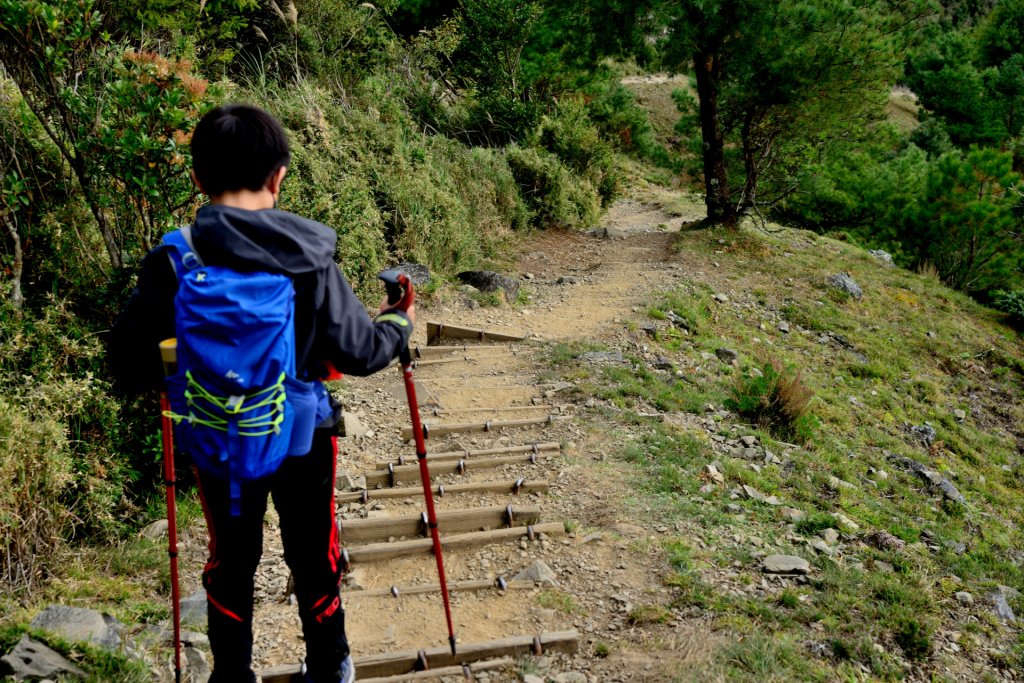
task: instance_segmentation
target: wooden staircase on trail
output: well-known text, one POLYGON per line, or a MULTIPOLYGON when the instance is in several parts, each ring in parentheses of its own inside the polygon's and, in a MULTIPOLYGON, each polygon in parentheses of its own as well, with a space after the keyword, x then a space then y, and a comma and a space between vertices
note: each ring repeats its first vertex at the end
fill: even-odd
MULTIPOLYGON (((480 642, 458 642, 454 656, 447 645, 354 657, 357 680, 366 683, 431 680, 444 676, 474 680, 477 673, 512 670, 520 657, 556 653, 576 653, 580 638, 574 630, 513 636, 480 642)), ((526 538, 531 540, 565 534, 564 522, 543 522, 540 506, 511 504, 442 510, 437 516, 443 551, 482 546, 526 538)), ((340 528, 340 538, 352 566, 433 552, 425 513, 418 515, 385 516, 343 521, 340 528)), ((428 347, 412 347, 412 356, 425 366, 485 361, 490 367, 515 350, 496 342, 524 342, 527 336, 496 333, 440 323, 427 323, 428 347), (447 337, 466 342, 450 346, 438 345, 447 337)), ((516 431, 553 423, 552 405, 489 405, 484 408, 444 410, 437 406, 421 406, 422 415, 435 417, 427 426, 425 436, 434 437, 465 432, 516 431), (543 417, 472 422, 443 422, 444 417, 487 410, 497 414, 521 411, 547 412, 543 417)), ((469 480, 477 473, 553 462, 562 455, 559 442, 537 441, 505 447, 430 453, 428 440, 428 462, 430 475, 459 475, 469 480)), ((364 473, 366 489, 337 493, 337 502, 364 503, 393 499, 414 498, 423 494, 414 453, 376 464, 374 469, 364 473)), ((512 480, 480 481, 433 486, 435 498, 475 493, 522 494, 547 493, 551 483, 518 477, 512 480)), ((513 581, 502 578, 447 582, 450 593, 492 591, 496 600, 512 591, 535 588, 533 581, 513 581)), ((441 592, 437 583, 375 590, 343 590, 342 596, 376 597, 385 600, 441 592)), ((264 670, 259 677, 263 683, 302 683, 298 665, 286 665, 264 670)), ((407 440, 413 438, 409 427, 401 435, 407 440)))

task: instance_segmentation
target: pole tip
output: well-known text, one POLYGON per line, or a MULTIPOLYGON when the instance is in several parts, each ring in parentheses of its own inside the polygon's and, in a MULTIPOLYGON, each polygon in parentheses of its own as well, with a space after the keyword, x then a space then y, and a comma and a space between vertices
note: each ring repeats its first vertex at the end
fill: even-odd
POLYGON ((454 656, 457 654, 456 649, 456 637, 452 634, 449 638, 449 642, 451 650, 452 656, 454 656))

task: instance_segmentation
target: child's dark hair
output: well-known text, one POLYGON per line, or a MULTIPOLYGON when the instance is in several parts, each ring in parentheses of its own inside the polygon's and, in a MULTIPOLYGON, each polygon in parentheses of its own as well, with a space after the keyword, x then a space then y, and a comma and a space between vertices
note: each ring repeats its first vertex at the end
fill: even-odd
POLYGON ((288 143, 280 123, 265 111, 253 106, 241 104, 228 104, 212 110, 201 119, 194 130, 191 142, 194 172, 204 192, 213 198, 226 192, 245 189, 257 191, 263 188, 274 172, 291 161, 288 143))

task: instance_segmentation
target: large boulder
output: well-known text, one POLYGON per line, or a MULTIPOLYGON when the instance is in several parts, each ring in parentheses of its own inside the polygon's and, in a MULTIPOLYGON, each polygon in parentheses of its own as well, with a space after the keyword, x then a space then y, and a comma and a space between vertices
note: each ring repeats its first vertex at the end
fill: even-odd
POLYGON ((483 292, 490 293, 503 291, 507 302, 514 302, 518 295, 520 285, 519 280, 493 271, 465 271, 458 274, 458 278, 464 283, 470 285, 483 292))
POLYGON ((513 580, 518 581, 530 581, 544 585, 551 586, 557 585, 557 577, 551 568, 541 560, 537 560, 514 576, 513 580))
POLYGON ((431 274, 428 268, 424 265, 412 263, 401 263, 394 268, 407 275, 414 286, 421 286, 426 284, 430 280, 431 274))
POLYGON ((840 273, 830 276, 827 281, 827 284, 834 289, 845 292, 855 299, 861 299, 863 295, 863 290, 856 282, 849 273, 840 273))
POLYGON ((801 575, 809 573, 810 569, 810 563, 805 559, 797 556, 776 554, 765 557, 762 562, 762 568, 766 573, 789 575, 796 574, 801 575))
POLYGON ((882 264, 888 267, 894 267, 895 264, 891 255, 883 250, 869 250, 869 254, 878 260, 882 264))
POLYGON ((52 605, 39 612, 30 624, 34 628, 49 632, 69 641, 82 641, 109 649, 115 649, 120 645, 119 624, 112 617, 106 617, 95 610, 61 605, 52 605))
POLYGON ((51 679, 63 674, 71 675, 84 678, 84 673, 59 654, 45 645, 23 635, 12 651, 0 659, 0 675, 12 677, 14 681, 51 679))

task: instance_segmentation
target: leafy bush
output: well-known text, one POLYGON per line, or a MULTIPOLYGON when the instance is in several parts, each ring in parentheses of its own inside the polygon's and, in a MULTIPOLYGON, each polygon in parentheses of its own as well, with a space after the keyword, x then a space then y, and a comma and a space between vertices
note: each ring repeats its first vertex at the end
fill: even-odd
POLYGON ((64 488, 71 483, 73 476, 72 464, 67 455, 68 437, 64 425, 49 415, 32 415, 17 401, 0 396, 0 475, 7 484, 0 491, 0 579, 8 587, 30 587, 44 572, 48 561, 71 526, 71 514, 63 505, 61 499, 64 488))
POLYGON ((331 93, 309 81, 276 91, 270 110, 281 120, 289 136, 293 154, 292 165, 282 193, 281 207, 307 216, 334 228, 339 233, 338 258, 343 270, 362 294, 378 293, 377 273, 384 265, 400 260, 414 260, 444 275, 475 267, 496 253, 496 245, 513 231, 527 226, 530 214, 511 168, 500 151, 483 148, 470 148, 451 138, 423 133, 398 97, 388 92, 388 83, 376 78, 365 81, 350 97, 360 106, 347 112, 334 107, 331 93))
POLYGON ((725 401, 725 406, 752 420, 760 426, 769 430, 783 438, 793 438, 802 442, 810 438, 815 422, 809 411, 814 392, 802 380, 802 371, 784 367, 778 360, 774 358, 763 364, 760 374, 739 377, 732 389, 732 396, 725 401))
POLYGON ((106 86, 104 112, 88 142, 80 145, 83 154, 94 160, 105 173, 104 190, 108 196, 107 205, 113 209, 121 232, 130 225, 132 229, 120 240, 119 249, 140 256, 158 244, 163 233, 187 221, 199 206, 198 193, 190 177, 191 157, 189 146, 192 130, 204 114, 212 108, 221 96, 216 87, 208 97, 208 82, 192 74, 192 63, 184 59, 168 59, 152 52, 138 53, 127 50, 113 65, 113 80, 106 86))
POLYGON ((0 0, 0 61, 34 115, 45 127, 53 145, 64 159, 94 220, 93 228, 101 235, 111 270, 118 270, 140 256, 166 227, 183 219, 194 191, 187 172, 187 141, 194 123, 214 102, 206 97, 207 81, 193 74, 189 60, 165 58, 152 53, 120 52, 101 29, 102 17, 95 0, 0 0))
MULTIPOLYGON (((359 81, 372 73, 377 64, 387 62, 394 37, 385 18, 386 14, 395 4, 389 1, 374 4, 353 0, 294 0, 295 14, 286 13, 283 22, 279 16, 278 25, 284 24, 294 31, 296 46, 283 42, 276 47, 282 69, 288 70, 293 52, 297 47, 299 60, 306 73, 320 78, 322 82, 336 84, 342 92, 357 86, 359 81)), ((275 32, 270 34, 270 40, 275 40, 275 32)), ((278 3, 287 9, 287 4, 278 3)))
POLYGON ((544 150, 529 148, 510 147, 506 153, 506 158, 525 202, 532 214, 532 222, 541 227, 583 228, 592 225, 599 216, 601 203, 597 190, 588 180, 575 178, 559 160, 556 156, 544 150))
POLYGON ((122 454, 124 426, 119 405, 90 368, 98 367, 102 349, 95 337, 79 327, 66 309, 53 305, 40 314, 11 315, 8 308, 0 309, 0 444, 0 479, 8 484, 0 488, 0 581, 14 587, 29 587, 47 573, 54 554, 64 540, 87 537, 110 538, 121 529, 126 489, 135 474, 122 454))
POLYGON ((569 99, 560 103, 554 116, 547 117, 542 121, 539 132, 539 142, 542 147, 554 154, 577 175, 588 180, 599 192, 602 206, 609 206, 618 195, 620 190, 621 176, 616 167, 612 149, 602 138, 590 120, 586 109, 581 100, 569 99))
POLYGON ((783 220, 820 232, 838 229, 846 230, 858 238, 884 248, 905 264, 909 262, 902 254, 903 227, 909 215, 923 198, 929 167, 927 155, 915 145, 908 145, 893 154, 892 146, 898 143, 894 131, 878 131, 879 139, 876 143, 849 147, 834 147, 825 154, 821 162, 808 165, 798 179, 798 190, 775 209, 775 215, 783 220))

